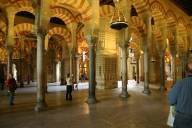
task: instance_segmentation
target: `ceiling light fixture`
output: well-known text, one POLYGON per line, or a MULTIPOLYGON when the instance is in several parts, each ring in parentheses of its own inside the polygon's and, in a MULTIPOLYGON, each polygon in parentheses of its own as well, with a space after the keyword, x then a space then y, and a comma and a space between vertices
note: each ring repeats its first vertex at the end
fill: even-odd
POLYGON ((119 0, 114 0, 115 8, 114 6, 115 10, 114 8, 114 13, 111 20, 111 27, 110 25, 111 28, 116 30, 120 30, 124 28, 127 28, 128 27, 128 23, 127 23, 126 19, 121 11, 120 12, 119 5, 119 0))

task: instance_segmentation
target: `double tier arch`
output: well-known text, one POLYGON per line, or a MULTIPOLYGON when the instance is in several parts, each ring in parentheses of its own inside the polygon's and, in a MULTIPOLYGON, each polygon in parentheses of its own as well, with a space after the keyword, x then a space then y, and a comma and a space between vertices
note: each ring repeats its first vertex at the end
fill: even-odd
POLYGON ((58 6, 66 8, 68 8, 68 9, 78 13, 81 14, 82 18, 82 20, 86 20, 90 19, 92 15, 91 11, 91 7, 88 1, 86 0, 69 0, 71 1, 67 0, 54 0, 52 4, 51 4, 54 8, 54 6, 58 6))

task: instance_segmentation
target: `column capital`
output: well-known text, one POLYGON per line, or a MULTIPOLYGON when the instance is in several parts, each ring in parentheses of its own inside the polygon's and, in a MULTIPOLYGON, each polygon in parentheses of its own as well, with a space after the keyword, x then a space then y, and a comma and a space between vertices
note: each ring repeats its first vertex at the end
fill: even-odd
POLYGON ((12 52, 13 52, 13 46, 11 45, 7 45, 5 46, 7 50, 7 51, 12 52))
POLYGON ((73 32, 77 31, 76 30, 78 26, 79 25, 75 22, 73 22, 68 24, 67 23, 67 28, 71 30, 71 32, 73 32), (75 31, 74 31, 74 30, 75 30, 75 31))
POLYGON ((45 37, 47 34, 47 30, 46 30, 42 28, 38 28, 37 31, 37 35, 42 36, 40 37, 45 37))
POLYGON ((121 43, 120 41, 119 46, 121 48, 128 48, 129 45, 128 42, 124 41, 124 42, 121 43))
POLYGON ((89 47, 90 46, 94 45, 95 46, 98 40, 98 37, 89 35, 90 36, 86 36, 87 42, 89 47))

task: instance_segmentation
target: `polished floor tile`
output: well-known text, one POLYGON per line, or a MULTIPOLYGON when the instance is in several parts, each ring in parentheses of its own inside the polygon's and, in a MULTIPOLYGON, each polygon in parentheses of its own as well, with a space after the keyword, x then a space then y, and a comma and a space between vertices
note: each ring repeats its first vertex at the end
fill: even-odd
MULTIPOLYGON (((86 102, 88 91, 86 90, 78 90, 73 91, 73 101, 65 101, 65 91, 61 89, 61 91, 57 90, 57 92, 51 91, 46 94, 46 100, 48 105, 47 110, 39 113, 34 112, 34 107, 36 103, 36 94, 32 92, 30 93, 25 93, 21 91, 15 95, 15 106, 9 107, 7 101, 7 97, 4 92, 1 92, 0 101, 0 128, 168 128, 166 124, 169 108, 167 101, 167 96, 166 92, 162 94, 157 90, 152 90, 152 92, 149 96, 142 93, 143 86, 139 85, 131 85, 128 89, 130 96, 128 99, 121 99, 119 95, 121 91, 121 88, 114 89, 110 90, 97 90, 96 94, 98 102, 96 104, 88 105, 86 102)), ((58 85, 54 87, 59 88, 58 85)), ((31 89, 35 89, 32 86, 31 89)))

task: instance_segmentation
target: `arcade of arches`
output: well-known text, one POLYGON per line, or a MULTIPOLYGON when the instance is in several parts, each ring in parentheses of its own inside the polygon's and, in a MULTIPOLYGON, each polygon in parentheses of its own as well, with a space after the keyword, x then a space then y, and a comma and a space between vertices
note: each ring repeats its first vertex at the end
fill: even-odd
POLYGON ((89 84, 87 102, 91 104, 96 102, 96 98, 95 89, 112 89, 117 87, 117 81, 122 79, 122 87, 120 95, 123 99, 129 96, 127 88, 127 81, 134 78, 138 84, 143 81, 144 85, 143 93, 150 94, 150 88, 149 84, 154 83, 159 90, 163 92, 167 87, 165 83, 167 79, 174 81, 184 78, 185 65, 187 56, 189 56, 192 49, 192 20, 190 16, 169 0, 119 0, 119 8, 128 24, 127 28, 119 30, 110 29, 110 23, 116 7, 112 0, 49 0, 49 2, 46 0, 0 0, 0 65, 1 77, 11 72, 17 80, 19 86, 28 87, 33 81, 37 82, 37 101, 35 111, 42 111, 46 106, 46 87, 48 82, 59 82, 63 84, 67 73, 72 74, 76 84, 84 80, 88 80, 89 84))

